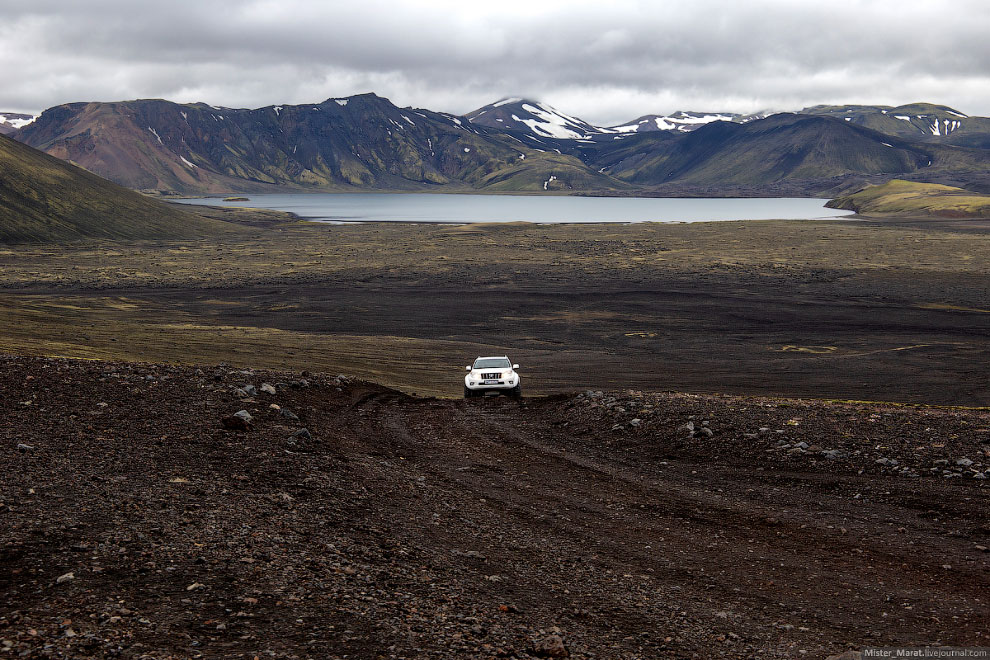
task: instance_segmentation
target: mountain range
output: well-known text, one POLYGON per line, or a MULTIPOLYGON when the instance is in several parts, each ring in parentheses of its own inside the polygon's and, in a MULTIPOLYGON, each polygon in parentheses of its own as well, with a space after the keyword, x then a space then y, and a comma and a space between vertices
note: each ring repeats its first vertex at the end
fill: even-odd
POLYGON ((949 107, 927 104, 899 106, 817 106, 795 113, 744 115, 714 112, 679 112, 668 115, 648 115, 620 125, 601 127, 533 100, 507 98, 461 116, 397 106, 371 93, 309 104, 239 109, 156 100, 66 104, 48 109, 31 122, 25 116, 11 133, 16 139, 131 188, 173 194, 310 190, 435 190, 501 192, 575 192, 595 194, 760 194, 835 195, 893 177, 990 188, 990 119, 968 116, 949 107))

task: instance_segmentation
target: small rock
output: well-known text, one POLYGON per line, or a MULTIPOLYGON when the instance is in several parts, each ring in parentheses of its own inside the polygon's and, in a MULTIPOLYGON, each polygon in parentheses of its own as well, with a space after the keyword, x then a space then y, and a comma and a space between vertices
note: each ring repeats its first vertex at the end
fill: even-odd
POLYGON ((537 657, 546 658, 567 658, 570 654, 562 638, 558 635, 550 635, 532 642, 532 654, 537 657))
POLYGON ((221 423, 223 427, 229 430, 242 431, 250 431, 252 427, 251 424, 241 417, 236 415, 232 415, 222 419, 221 423))
POLYGON ((956 466, 967 467, 973 465, 974 461, 966 457, 961 457, 955 461, 956 466))
POLYGON ((21 451, 29 451, 34 449, 34 446, 29 445, 22 443, 18 443, 16 448, 21 451))
POLYGON ((638 418, 633 418, 635 419, 630 420, 629 424, 633 427, 637 427, 641 425, 642 424, 642 420, 638 418))
POLYGON ((805 442, 801 441, 802 442, 798 442, 795 446, 801 449, 807 450, 809 449, 809 445, 805 442))
POLYGON ((234 413, 233 417, 234 416, 242 419, 246 422, 250 424, 253 420, 252 415, 246 410, 242 409, 234 413))
POLYGON ((843 451, 835 449, 831 449, 829 450, 824 450, 821 452, 823 456, 830 460, 835 460, 843 456, 843 451))
POLYGON ((709 438, 713 437, 714 433, 710 428, 706 427, 702 427, 695 432, 695 436, 700 437, 704 437, 709 438))
POLYGON ((186 591, 197 591, 205 589, 206 587, 203 583, 194 582, 186 587, 186 591))
POLYGON ((305 428, 301 428, 293 433, 290 437, 295 438, 306 440, 312 440, 312 434, 305 428))
POLYGON ((974 545, 974 549, 975 549, 982 552, 986 552, 990 551, 990 550, 987 546, 981 545, 974 545))
POLYGON ((74 572, 70 572, 59 576, 56 580, 56 584, 62 584, 71 581, 75 579, 74 572))
POLYGON ((280 411, 281 416, 287 419, 295 421, 299 419, 297 415, 291 411, 286 408, 282 408, 280 411))
POLYGON ((267 394, 274 395, 277 393, 275 388, 271 384, 267 383, 263 383, 260 388, 260 391, 267 394))

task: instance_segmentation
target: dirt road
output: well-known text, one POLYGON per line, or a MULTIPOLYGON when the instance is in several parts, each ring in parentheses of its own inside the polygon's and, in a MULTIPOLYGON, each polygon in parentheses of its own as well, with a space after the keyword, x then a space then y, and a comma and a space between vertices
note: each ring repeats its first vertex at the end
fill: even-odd
POLYGON ((867 645, 987 645, 990 524, 988 412, 842 404, 792 400, 623 392, 464 401, 413 398, 383 387, 332 376, 44 359, 6 358, 0 361, 0 654, 50 657, 519 658, 816 658, 867 645), (220 420, 243 408, 253 417, 249 431, 225 429, 220 420))

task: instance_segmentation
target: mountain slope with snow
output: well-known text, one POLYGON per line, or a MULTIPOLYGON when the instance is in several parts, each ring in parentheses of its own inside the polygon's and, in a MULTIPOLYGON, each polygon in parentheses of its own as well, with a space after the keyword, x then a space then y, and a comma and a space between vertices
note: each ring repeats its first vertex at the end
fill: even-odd
POLYGON ((595 136, 663 131, 689 132, 707 124, 717 121, 743 123, 768 116, 767 112, 745 115, 736 113, 679 111, 668 115, 649 114, 616 126, 598 126, 574 116, 566 114, 544 103, 518 98, 506 98, 478 109, 465 115, 472 124, 534 137, 540 139, 593 140, 595 136))
POLYGON ((507 131, 526 132, 542 138, 569 139, 586 139, 591 135, 598 134, 606 131, 580 119, 564 114, 546 104, 519 98, 506 98, 478 109, 465 115, 469 122, 476 125, 507 131))
POLYGON ((689 132, 703 125, 716 121, 724 121, 740 123, 743 116, 735 113, 706 113, 683 111, 679 111, 669 115, 658 115, 654 114, 646 115, 623 125, 609 127, 609 131, 617 133, 640 133, 656 131, 672 131, 689 132))
POLYGON ((9 112, 0 112, 0 134, 8 135, 21 128, 28 125, 35 120, 38 116, 26 114, 9 112))
POLYGON ((13 134, 17 139, 133 189, 192 193, 262 192, 280 190, 431 190, 503 192, 580 192, 596 194, 774 194, 785 181, 800 195, 833 189, 835 177, 902 177, 958 185, 971 180, 990 187, 990 149, 975 148, 990 132, 980 133, 982 118, 968 117, 947 107, 918 104, 891 109, 878 106, 815 107, 803 112, 768 116, 680 112, 669 115, 646 115, 632 124, 602 128, 538 102, 508 98, 461 117, 422 109, 401 108, 371 93, 313 104, 271 106, 254 109, 220 108, 201 103, 180 104, 159 100, 71 104, 52 108, 13 134))
POLYGON ((535 150, 507 136, 444 113, 398 107, 373 93, 338 99, 332 98, 318 104, 272 106, 255 109, 220 108, 201 103, 179 104, 161 100, 70 104, 48 109, 37 120, 15 134, 18 139, 128 187, 144 190, 192 192, 253 192, 278 187, 327 190, 377 189, 412 190, 443 186, 468 189, 492 187, 499 190, 539 190, 552 175, 556 189, 622 189, 624 184, 589 170, 578 160, 550 149, 535 150))
POLYGON ((990 118, 969 116, 948 106, 925 103, 913 103, 896 107, 877 105, 813 106, 800 111, 802 114, 829 116, 854 124, 874 129, 887 134, 924 142, 935 142, 967 147, 990 148, 990 118))

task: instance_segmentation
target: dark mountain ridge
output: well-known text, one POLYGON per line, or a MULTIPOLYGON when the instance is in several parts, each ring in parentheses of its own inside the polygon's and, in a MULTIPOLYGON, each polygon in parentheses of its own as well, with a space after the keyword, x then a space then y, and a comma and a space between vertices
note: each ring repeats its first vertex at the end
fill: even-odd
POLYGON ((947 107, 918 104, 892 109, 875 106, 816 106, 800 113, 781 113, 766 117, 733 115, 710 122, 711 113, 675 113, 685 123, 675 130, 621 130, 629 127, 601 128, 534 101, 507 98, 461 117, 421 109, 401 108, 371 93, 312 104, 237 109, 155 100, 70 104, 52 108, 16 132, 16 138, 131 188, 186 193, 260 192, 284 189, 330 191, 359 190, 425 190, 507 192, 579 192, 597 194, 689 194, 692 188, 707 194, 777 194, 783 188, 806 195, 849 191, 876 177, 898 177, 960 185, 961 181, 985 179, 990 151, 950 144, 948 139, 965 129, 958 124, 951 134, 918 139, 918 127, 890 112, 939 113, 939 124, 973 120, 947 107), (901 132, 885 132, 870 125, 874 120, 901 132))
POLYGON ((281 187, 321 190, 375 189, 411 190, 424 188, 537 190, 553 173, 562 188, 613 187, 618 183, 588 170, 571 157, 527 149, 505 135, 490 132, 451 115, 424 110, 401 109, 372 93, 341 99, 330 99, 318 104, 242 109, 219 108, 203 104, 178 104, 158 99, 110 103, 76 103, 51 108, 15 135, 20 140, 131 188, 191 192, 261 191, 281 187))

